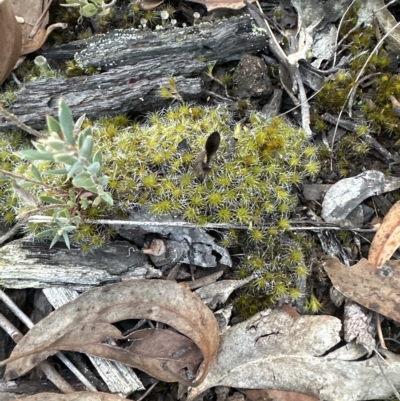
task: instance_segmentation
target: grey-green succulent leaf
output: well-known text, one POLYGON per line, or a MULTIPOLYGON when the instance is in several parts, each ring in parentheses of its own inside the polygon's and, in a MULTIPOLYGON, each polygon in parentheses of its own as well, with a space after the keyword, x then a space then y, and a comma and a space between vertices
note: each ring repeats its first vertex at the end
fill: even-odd
POLYGON ((92 155, 94 141, 92 136, 90 135, 89 135, 84 138, 82 145, 79 150, 79 156, 89 161, 92 155))
POLYGON ((71 166, 78 162, 78 158, 76 156, 75 157, 73 152, 68 152, 64 153, 59 153, 55 155, 54 156, 54 160, 57 162, 66 164, 71 166))
POLYGON ((113 205, 113 199, 110 193, 109 192, 105 192, 101 195, 101 199, 102 199, 107 203, 111 205, 113 205))
POLYGON ((78 174, 82 171, 83 171, 85 165, 84 162, 80 161, 77 161, 76 163, 72 165, 68 172, 67 177, 68 178, 70 178, 77 174, 78 174))
POLYGON ((36 180, 42 182, 42 178, 40 173, 36 166, 32 164, 31 166, 31 170, 32 174, 36 180))
POLYGON ((100 163, 98 162, 93 162, 87 167, 87 171, 94 175, 96 175, 100 172, 101 168, 100 163))
POLYGON ((83 16, 86 17, 91 17, 97 13, 97 7, 93 4, 88 4, 83 7, 82 7, 80 11, 83 16))
POLYGON ((83 145, 85 138, 89 136, 92 136, 92 128, 93 127, 89 126, 79 133, 78 138, 78 148, 81 149, 83 145))
POLYGON ((59 139, 63 139, 60 136, 61 130, 62 132, 61 127, 58 121, 53 117, 49 115, 46 116, 46 121, 49 132, 53 132, 57 134, 59 138, 59 139))
POLYGON ((97 193, 97 189, 94 181, 90 173, 86 171, 83 171, 74 177, 72 181, 73 185, 79 188, 84 188, 92 192, 97 193))
POLYGON ((64 168, 60 168, 62 169, 55 169, 44 171, 42 174, 46 176, 49 175, 60 175, 67 174, 68 171, 64 168))
POLYGON ((75 145, 74 128, 74 122, 72 116, 72 112, 67 104, 64 99, 60 99, 59 104, 59 108, 58 112, 59 116, 59 122, 67 144, 73 146, 75 145))
POLYGON ((48 160, 52 161, 54 160, 54 156, 50 153, 46 151, 40 151, 32 149, 28 149, 17 152, 18 156, 27 160, 48 160))
POLYGON ((65 204, 65 202, 63 200, 54 198, 49 196, 40 196, 39 198, 42 202, 46 203, 55 204, 65 204))

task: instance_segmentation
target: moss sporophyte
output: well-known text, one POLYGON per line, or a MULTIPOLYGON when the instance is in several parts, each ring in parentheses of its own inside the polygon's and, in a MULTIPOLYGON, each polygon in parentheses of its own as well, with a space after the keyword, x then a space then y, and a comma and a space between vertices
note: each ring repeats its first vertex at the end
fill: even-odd
MULTIPOLYGON (((90 201, 82 215, 87 216, 120 218, 132 208, 145 208, 156 214, 172 214, 181 216, 182 220, 199 224, 212 223, 239 223, 249 227, 244 237, 240 238, 230 229, 223 239, 224 246, 241 241, 248 249, 240 270, 240 276, 256 275, 251 291, 262 291, 271 302, 286 297, 293 300, 299 297, 294 284, 298 276, 306 274, 303 255, 308 241, 299 234, 295 239, 287 230, 290 225, 289 216, 298 201, 292 191, 292 185, 298 183, 304 175, 315 175, 318 171, 317 152, 302 130, 294 127, 282 118, 265 119, 262 114, 254 113, 248 125, 234 125, 233 113, 226 107, 202 107, 194 105, 183 104, 155 113, 151 113, 145 122, 132 124, 120 116, 101 119, 93 124, 93 151, 102 153, 101 173, 108 178, 108 185, 104 188, 112 195, 113 203, 101 202, 95 206, 90 201), (204 158, 208 169, 201 178, 192 165, 200 153, 209 151, 204 158), (233 153, 231 144, 234 137, 236 141, 233 153), (207 138, 213 138, 214 143, 207 143, 207 138), (219 146, 213 147, 217 141, 219 146)), ((107 239, 109 230, 86 224, 80 224, 70 233, 70 237, 86 249, 97 246, 107 239)), ((24 143, 13 139, 19 136, 1 134, 0 139, 10 156, 2 161, 1 169, 19 171, 24 170, 27 163, 12 154, 24 143)), ((11 222, 10 209, 17 213, 27 209, 27 204, 16 196, 8 184, 4 182, 0 189, 4 194, 0 208, 3 219, 11 222)), ((65 175, 45 175, 46 171, 53 168, 51 160, 35 160, 31 162, 41 175, 43 182, 54 187, 69 187, 65 175)), ((49 228, 45 226, 30 224, 29 228, 35 233, 49 228)), ((36 195, 43 195, 43 188, 34 185, 28 189, 36 195)), ((49 210, 47 214, 52 215, 55 211, 49 210)), ((32 175, 30 168, 26 174, 32 175)))

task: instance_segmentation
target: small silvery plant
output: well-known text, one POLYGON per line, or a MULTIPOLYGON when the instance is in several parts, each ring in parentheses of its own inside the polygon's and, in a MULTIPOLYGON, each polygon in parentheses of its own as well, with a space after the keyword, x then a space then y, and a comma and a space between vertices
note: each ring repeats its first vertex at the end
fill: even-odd
POLYGON ((64 100, 60 98, 58 113, 58 121, 51 116, 46 116, 48 135, 40 137, 37 141, 33 141, 34 149, 29 149, 18 151, 16 155, 32 163, 23 174, 1 170, 2 178, 11 179, 14 190, 22 203, 29 207, 26 211, 19 215, 19 219, 36 214, 52 211, 53 221, 50 228, 37 234, 35 238, 53 237, 50 248, 62 237, 69 248, 70 246, 68 234, 78 228, 85 216, 84 211, 90 207, 95 207, 104 202, 109 205, 113 205, 113 200, 111 194, 105 191, 109 178, 102 173, 102 152, 94 150, 94 140, 91 126, 81 129, 85 116, 80 117, 75 124, 70 109, 64 100), (43 164, 38 168, 42 161, 54 168, 44 169, 43 164))

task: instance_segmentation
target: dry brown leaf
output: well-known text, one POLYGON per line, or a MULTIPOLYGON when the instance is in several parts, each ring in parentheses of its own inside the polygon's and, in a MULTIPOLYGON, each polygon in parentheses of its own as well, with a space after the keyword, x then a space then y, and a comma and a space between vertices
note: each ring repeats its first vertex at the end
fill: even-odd
POLYGON ((47 29, 39 28, 34 38, 30 41, 27 37, 23 37, 23 44, 22 48, 21 55, 25 55, 33 52, 41 48, 46 41, 48 37, 53 30, 57 28, 61 28, 65 29, 68 25, 64 23, 57 23, 49 26, 47 29))
MULTIPOLYGON (((178 381, 187 385, 196 386, 203 381, 216 354, 219 342, 219 330, 217 322, 212 313, 198 297, 182 286, 174 282, 158 280, 130 280, 89 290, 73 301, 59 308, 33 327, 14 349, 10 357, 12 361, 8 363, 5 376, 11 380, 24 374, 50 355, 54 354, 57 350, 73 350, 86 353, 124 363, 138 368, 164 381, 178 381), (134 345, 132 349, 115 347, 102 342, 109 338, 125 339, 112 323, 128 319, 148 319, 161 322, 171 326, 181 334, 174 335, 166 333, 161 335, 162 341, 170 343, 172 351, 168 350, 174 356, 165 358, 156 356, 134 345), (197 372, 190 372, 198 362, 197 345, 204 359, 197 372), (180 375, 179 367, 185 365, 187 372, 194 375, 188 378, 180 375), (194 344, 190 345, 182 336, 189 338, 194 344), (135 348, 141 352, 137 354, 135 348)), ((157 330, 146 335, 160 336, 157 330)), ((168 353, 164 350, 164 356, 168 353)))
POLYGON ((21 29, 16 20, 13 10, 9 1, 7 0, 0 0, 0 27, 1 47, 0 70, 0 86, 11 72, 20 54, 22 42, 21 29))
POLYGON ((400 261, 390 261, 386 262, 384 268, 376 270, 374 266, 366 259, 362 259, 355 265, 348 267, 343 265, 337 258, 325 257, 324 262, 324 267, 334 286, 345 296, 367 308, 400 322, 400 306, 396 294, 400 294, 400 261))
POLYGON ((17 399, 23 401, 117 401, 126 400, 125 398, 115 395, 106 393, 96 392, 90 392, 85 391, 81 392, 77 392, 69 394, 49 393, 41 393, 17 399))
POLYGON ((384 218, 382 223, 379 228, 374 237, 370 247, 368 259, 371 264, 377 268, 381 267, 384 263, 390 259, 393 254, 400 245, 400 201, 397 201, 392 207, 384 218))
POLYGON ((138 6, 140 10, 146 11, 155 9, 158 6, 164 2, 164 0, 131 0, 131 4, 133 5, 137 5, 138 6))
POLYGON ((42 20, 35 36, 29 40, 29 36, 45 10, 47 4, 47 0, 11 0, 13 9, 16 16, 20 17, 24 21, 20 25, 22 32, 22 49, 20 55, 25 55, 35 51, 42 47, 49 35, 54 29, 59 27, 64 29, 68 25, 64 23, 57 23, 45 28, 48 23, 48 14, 47 12, 42 20))
MULTIPOLYGON (((246 6, 243 0, 191 0, 191 1, 199 3, 205 5, 208 11, 210 11, 218 8, 239 9, 240 9, 246 6)), ((249 0, 250 3, 254 1, 255 0, 249 0)))

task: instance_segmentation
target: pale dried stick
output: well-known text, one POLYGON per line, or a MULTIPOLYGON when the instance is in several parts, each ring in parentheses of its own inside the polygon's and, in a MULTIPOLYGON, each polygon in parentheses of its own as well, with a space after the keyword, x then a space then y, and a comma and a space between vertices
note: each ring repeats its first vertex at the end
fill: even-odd
MULTIPOLYGON (((33 323, 25 313, 21 311, 17 305, 0 289, 0 298, 8 307, 27 327, 31 329, 34 325, 33 323)), ((88 390, 93 391, 98 391, 67 358, 60 351, 55 354, 71 371, 82 383, 88 390)))
POLYGON ((20 119, 11 113, 4 109, 4 108, 0 107, 0 114, 2 115, 8 120, 12 122, 21 129, 26 132, 37 137, 43 137, 47 135, 45 135, 37 131, 23 123, 20 119))
MULTIPOLYGON (((58 388, 61 392, 66 394, 75 392, 75 389, 66 381, 59 374, 50 363, 46 361, 43 361, 37 365, 51 382, 58 388)), ((23 338, 23 334, 10 322, 3 316, 5 315, 0 314, 0 327, 12 338, 15 343, 17 343, 23 338)))

